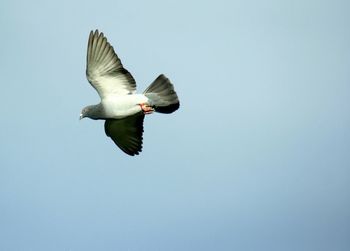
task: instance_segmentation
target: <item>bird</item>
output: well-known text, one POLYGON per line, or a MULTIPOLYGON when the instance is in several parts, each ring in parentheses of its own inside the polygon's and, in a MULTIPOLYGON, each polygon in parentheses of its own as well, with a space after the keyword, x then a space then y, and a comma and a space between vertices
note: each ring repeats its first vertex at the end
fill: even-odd
POLYGON ((170 81, 164 74, 160 74, 145 90, 142 94, 136 93, 136 82, 132 75, 123 66, 120 59, 103 33, 97 29, 89 34, 87 50, 86 67, 86 76, 88 81, 97 92, 101 100, 97 105, 89 105, 83 108, 80 114, 80 119, 87 118, 95 120, 105 120, 104 127, 105 133, 122 151, 131 156, 137 155, 142 151, 143 135, 144 130, 143 125, 145 115, 149 115, 155 112, 167 114, 173 113, 181 106, 176 92, 173 85, 170 81))

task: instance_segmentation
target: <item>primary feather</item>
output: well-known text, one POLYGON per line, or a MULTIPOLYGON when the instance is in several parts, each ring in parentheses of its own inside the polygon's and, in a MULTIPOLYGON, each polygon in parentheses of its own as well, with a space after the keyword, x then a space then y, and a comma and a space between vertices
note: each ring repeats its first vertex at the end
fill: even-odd
POLYGON ((104 99, 110 96, 131 94, 135 92, 136 88, 136 82, 132 76, 123 66, 119 58, 112 47, 108 42, 102 31, 100 34, 97 29, 95 32, 91 31, 88 42, 87 57, 87 67, 86 72, 87 78, 90 83, 96 90, 101 98, 104 99))

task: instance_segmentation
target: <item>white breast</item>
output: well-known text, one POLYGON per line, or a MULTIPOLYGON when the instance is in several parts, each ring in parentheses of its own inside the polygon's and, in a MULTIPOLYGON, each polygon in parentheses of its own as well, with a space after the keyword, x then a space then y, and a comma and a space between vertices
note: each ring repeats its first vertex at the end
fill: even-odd
POLYGON ((148 98, 142 94, 134 94, 132 95, 112 96, 108 96, 108 98, 103 99, 101 103, 103 105, 106 116, 106 118, 114 118, 116 119, 126 117, 134 114, 141 111, 141 109, 140 104, 148 102, 148 98))

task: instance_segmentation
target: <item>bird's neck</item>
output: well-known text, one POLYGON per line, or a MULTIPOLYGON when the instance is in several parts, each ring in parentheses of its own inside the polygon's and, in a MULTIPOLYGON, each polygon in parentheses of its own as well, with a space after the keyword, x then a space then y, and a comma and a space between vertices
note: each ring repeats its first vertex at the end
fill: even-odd
POLYGON ((88 113, 87 116, 88 117, 95 120, 102 119, 104 119, 104 110, 102 105, 101 103, 96 105, 92 105, 88 108, 90 108, 88 113))

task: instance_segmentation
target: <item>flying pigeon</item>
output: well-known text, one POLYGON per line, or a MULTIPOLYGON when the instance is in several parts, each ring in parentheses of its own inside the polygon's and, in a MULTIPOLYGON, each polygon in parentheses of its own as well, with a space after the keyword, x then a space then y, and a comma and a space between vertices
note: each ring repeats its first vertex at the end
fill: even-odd
POLYGON ((137 155, 142 151, 143 129, 143 123, 145 115, 155 112, 164 113, 171 113, 177 110, 180 105, 178 97, 170 80, 161 73, 142 94, 136 94, 136 83, 133 77, 123 66, 119 58, 103 33, 96 30, 95 32, 91 31, 88 39, 86 76, 91 85, 95 88, 101 99, 100 104, 86 106, 82 111, 80 115, 80 119, 86 117, 96 120, 100 119, 105 121, 104 127, 106 135, 111 138, 118 147, 127 154, 132 156, 137 155))

